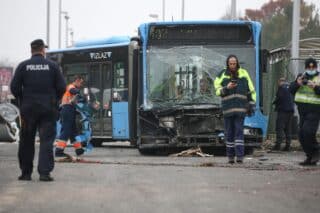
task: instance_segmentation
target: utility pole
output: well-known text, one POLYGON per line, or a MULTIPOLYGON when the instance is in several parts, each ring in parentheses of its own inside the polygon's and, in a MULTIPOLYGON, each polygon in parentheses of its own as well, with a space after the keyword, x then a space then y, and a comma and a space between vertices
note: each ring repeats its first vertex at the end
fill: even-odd
POLYGON ((60 50, 61 46, 61 19, 62 5, 61 0, 59 0, 59 4, 58 17, 58 47, 60 50))
POLYGON ((291 63, 294 76, 295 74, 296 76, 299 72, 299 59, 298 61, 299 55, 299 44, 300 30, 299 32, 300 24, 300 0, 294 0, 293 11, 293 15, 292 19, 293 19, 292 29, 292 33, 291 52, 291 63))
POLYGON ((236 0, 231 0, 231 18, 232 20, 236 20, 237 16, 236 18, 236 0))
POLYGON ((66 26, 65 31, 65 40, 66 38, 65 42, 65 46, 67 49, 68 45, 68 41, 69 27, 69 23, 68 25, 70 17, 70 15, 69 17, 67 12, 64 12, 65 16, 66 24, 65 28, 66 26))
POLYGON ((184 18, 184 14, 185 6, 185 2, 186 1, 182 0, 181 14, 181 19, 183 22, 184 18))
POLYGON ((46 28, 47 34, 46 43, 49 47, 50 46, 49 42, 50 44, 50 0, 47 0, 47 27, 46 25, 47 29, 46 28))
POLYGON ((162 0, 162 20, 165 21, 165 0, 162 0))

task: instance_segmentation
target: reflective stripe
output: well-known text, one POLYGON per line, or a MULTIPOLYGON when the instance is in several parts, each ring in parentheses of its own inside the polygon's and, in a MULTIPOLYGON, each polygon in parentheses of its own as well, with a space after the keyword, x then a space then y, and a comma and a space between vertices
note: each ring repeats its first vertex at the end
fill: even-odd
POLYGON ((244 143, 235 143, 235 146, 244 146, 244 143))
POLYGON ((234 146, 234 142, 226 142, 226 147, 233 148, 234 146))
POLYGON ((58 148, 64 149, 67 145, 67 142, 62 140, 58 140, 55 142, 55 146, 58 148))
POLYGON ((241 108, 234 108, 227 110, 223 111, 223 114, 228 114, 234 112, 242 112, 246 113, 247 111, 247 109, 241 108))
POLYGON ((81 142, 74 142, 73 145, 74 148, 77 149, 81 149, 82 147, 82 146, 81 142))
POLYGON ((301 93, 297 92, 295 96, 295 102, 304 103, 316 104, 320 105, 320 97, 316 95, 313 93, 314 94, 306 93, 301 93))
POLYGON ((222 97, 222 101, 226 101, 234 98, 238 98, 242 99, 247 100, 247 96, 240 94, 232 94, 224 97, 222 97))

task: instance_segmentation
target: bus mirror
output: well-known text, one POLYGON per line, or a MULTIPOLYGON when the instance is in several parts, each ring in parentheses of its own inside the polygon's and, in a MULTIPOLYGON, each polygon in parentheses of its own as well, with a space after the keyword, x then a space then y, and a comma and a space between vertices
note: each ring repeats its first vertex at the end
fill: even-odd
POLYGON ((260 50, 260 71, 264 73, 268 72, 267 71, 267 67, 268 61, 269 51, 267 49, 264 49, 260 50))
POLYGON ((131 42, 136 41, 140 47, 141 45, 141 40, 140 36, 133 36, 133 38, 132 36, 130 40, 131 42))

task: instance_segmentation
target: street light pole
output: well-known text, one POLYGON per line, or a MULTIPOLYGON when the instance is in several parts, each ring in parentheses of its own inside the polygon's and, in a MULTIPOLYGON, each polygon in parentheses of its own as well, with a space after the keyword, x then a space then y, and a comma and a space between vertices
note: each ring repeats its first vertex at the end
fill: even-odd
POLYGON ((181 19, 183 22, 184 18, 184 14, 185 6, 185 2, 186 1, 182 0, 181 14, 181 19))
POLYGON ((236 20, 236 0, 231 0, 231 16, 232 20, 236 20))
POLYGON ((47 34, 46 43, 49 47, 50 46, 49 42, 50 44, 50 0, 47 0, 47 34))
POLYGON ((64 17, 66 21, 65 32, 65 47, 68 47, 68 39, 69 29, 68 22, 69 24, 70 15, 69 17, 67 12, 63 12, 62 10, 62 14, 66 14, 65 15, 64 17))
POLYGON ((300 21, 300 0, 294 0, 293 10, 293 14, 292 33, 291 52, 292 64, 291 62, 294 75, 297 75, 299 71, 299 60, 298 62, 299 54, 299 41, 300 33, 299 35, 300 21))
POLYGON ((58 24, 58 48, 61 48, 61 17, 62 9, 61 0, 59 0, 59 4, 58 19, 59 17, 58 24))
POLYGON ((162 21, 165 21, 165 0, 162 0, 162 21))

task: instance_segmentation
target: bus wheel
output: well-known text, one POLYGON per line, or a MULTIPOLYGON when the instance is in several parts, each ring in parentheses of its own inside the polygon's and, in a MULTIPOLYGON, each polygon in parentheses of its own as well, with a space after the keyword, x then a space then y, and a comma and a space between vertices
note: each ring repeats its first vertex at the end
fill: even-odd
POLYGON ((140 154, 145 155, 155 155, 156 153, 156 149, 150 148, 143 148, 139 147, 138 149, 140 153, 140 154))
POLYGON ((103 140, 99 139, 91 139, 90 143, 95 147, 101 147, 103 142, 103 140))

